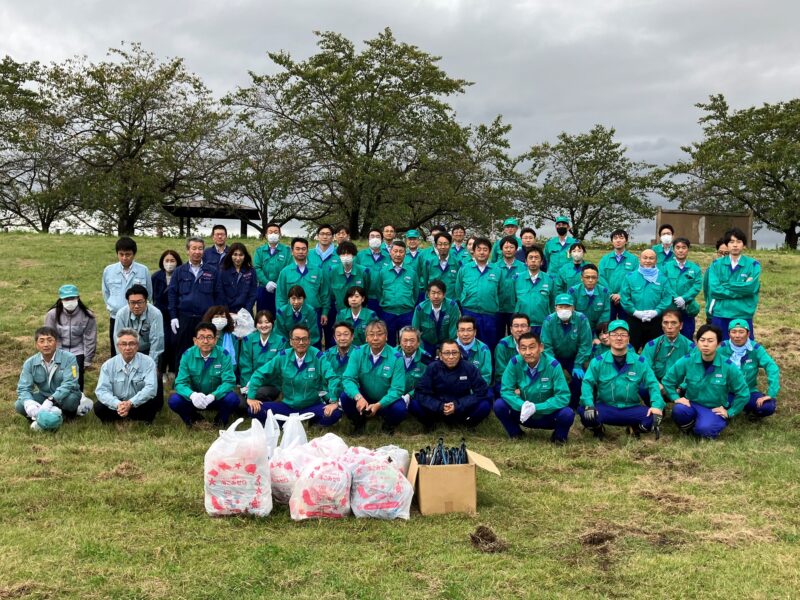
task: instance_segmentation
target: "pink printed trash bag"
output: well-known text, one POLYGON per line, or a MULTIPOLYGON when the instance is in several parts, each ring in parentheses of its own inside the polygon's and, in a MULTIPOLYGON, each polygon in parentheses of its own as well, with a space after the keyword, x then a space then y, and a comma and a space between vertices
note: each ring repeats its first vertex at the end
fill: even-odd
POLYGON ((270 471, 272 491, 274 501, 281 504, 288 504, 297 481, 305 467, 313 461, 319 460, 319 457, 304 444, 286 449, 280 447, 276 448, 270 463, 270 471))
POLYGON ((205 509, 209 515, 218 516, 246 514, 264 517, 270 514, 273 505, 271 491, 268 452, 262 424, 253 418, 250 430, 235 431, 237 427, 244 419, 238 419, 214 441, 206 453, 204 463, 205 509))
POLYGON ((352 474, 352 481, 350 502, 353 513, 356 517, 365 517, 390 520, 398 518, 408 520, 410 516, 410 507, 414 493, 414 488, 399 468, 382 457, 380 458, 368 458, 355 465, 352 474))
POLYGON ((326 460, 322 459, 314 462, 306 467, 295 485, 289 504, 291 519, 300 520, 315 518, 342 518, 350 515, 350 498, 351 476, 348 468, 337 460, 326 460))

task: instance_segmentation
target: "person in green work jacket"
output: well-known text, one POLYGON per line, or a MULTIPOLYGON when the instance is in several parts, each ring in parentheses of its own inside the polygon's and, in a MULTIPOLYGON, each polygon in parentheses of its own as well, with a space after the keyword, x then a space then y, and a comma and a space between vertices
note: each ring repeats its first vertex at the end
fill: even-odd
POLYGON ((531 246, 526 253, 526 260, 527 272, 517 274, 514 283, 516 298, 514 312, 525 314, 529 317, 532 331, 538 335, 541 331, 542 324, 547 316, 553 312, 556 293, 556 283, 551 275, 541 270, 544 255, 542 249, 537 246, 531 246))
POLYGON ((406 252, 406 244, 402 241, 395 239, 389 249, 391 264, 380 271, 377 275, 378 288, 380 292, 380 318, 386 322, 388 329, 388 344, 396 345, 399 330, 411 324, 414 309, 417 303, 419 291, 419 276, 414 268, 404 263, 406 252))
POLYGON ((240 398, 233 390, 237 382, 230 357, 217 344, 217 329, 212 323, 202 322, 195 327, 193 341, 194 345, 182 355, 178 372, 175 382, 175 392, 168 398, 168 406, 190 427, 196 422, 202 420, 200 411, 215 409, 217 413, 214 420, 216 424, 226 425, 230 416, 239 406, 240 398))
POLYGON ((673 245, 674 259, 666 261, 660 268, 666 276, 675 295, 672 307, 680 311, 682 324, 681 334, 690 340, 694 338, 695 326, 695 317, 701 311, 696 299, 697 295, 701 292, 703 281, 703 274, 701 268, 695 263, 687 259, 691 244, 687 238, 679 237, 674 240, 673 245))
POLYGON ((363 287, 357 286, 353 286, 346 291, 345 296, 345 301, 348 307, 339 311, 336 316, 336 322, 344 322, 348 324, 353 328, 354 334, 353 345, 358 346, 363 345, 366 341, 366 325, 370 322, 378 319, 378 316, 371 310, 365 306, 367 301, 367 292, 363 287))
POLYGON ((338 384, 338 379, 321 351, 311 345, 311 335, 307 326, 296 325, 291 329, 289 340, 290 347, 281 351, 275 358, 258 369, 250 379, 247 396, 247 409, 248 415, 264 423, 269 409, 274 413, 287 416, 293 413, 314 413, 310 423, 326 427, 333 425, 342 417, 335 394, 338 384))
POLYGON ((600 282, 609 289, 611 302, 610 309, 610 320, 620 319, 627 320, 627 315, 621 305, 620 289, 627 274, 636 271, 639 265, 638 258, 626 249, 629 237, 624 229, 617 229, 611 233, 611 241, 613 250, 602 257, 598 264, 600 282))
POLYGON ((476 337, 477 333, 477 326, 474 318, 470 316, 461 316, 457 322, 457 336, 456 341, 463 359, 472 364, 479 370, 491 393, 492 391, 493 372, 492 355, 488 346, 476 337))
POLYGON ((663 312, 672 306, 675 295, 665 275, 656 265, 656 254, 652 249, 646 249, 640 254, 638 270, 627 275, 623 281, 620 292, 622 306, 628 315, 627 321, 630 328, 631 343, 637 352, 649 341, 661 335, 661 316, 663 312))
POLYGON ((557 272, 549 272, 556 278, 557 293, 566 293, 572 287, 581 283, 582 267, 590 263, 585 260, 586 249, 583 243, 577 241, 571 245, 569 252, 569 260, 561 266, 557 272))
POLYGON ((381 292, 378 280, 378 273, 384 268, 389 266, 392 262, 388 250, 383 247, 383 234, 381 229, 373 227, 368 233, 368 247, 358 252, 355 259, 355 263, 365 269, 369 274, 369 279, 365 287, 368 294, 367 307, 378 315, 380 308, 380 296, 381 292))
POLYGON ((517 248, 521 244, 521 240, 517 234, 519 228, 519 224, 516 218, 511 217, 504 219, 503 226, 503 235, 497 240, 495 242, 491 250, 489 261, 493 263, 498 262, 502 256, 502 245, 505 241, 507 237, 513 237, 517 242, 517 248))
POLYGON ((427 369, 428 365, 432 362, 433 356, 426 352, 421 346, 421 336, 419 331, 413 327, 407 326, 400 330, 398 334, 398 345, 397 350, 401 355, 404 369, 405 383, 402 398, 408 407, 415 394, 415 388, 427 369))
POLYGON ((324 326, 327 322, 327 313, 323 315, 322 310, 329 298, 329 292, 326 273, 319 267, 308 262, 308 252, 309 244, 307 239, 299 237, 294 237, 291 242, 292 260, 281 271, 278 277, 276 292, 277 309, 287 305, 289 297, 288 293, 289 289, 296 285, 300 285, 306 291, 306 303, 317 312, 320 324, 324 326))
POLYGON ((761 344, 749 339, 749 325, 745 319, 734 319, 729 326, 729 339, 722 343, 720 350, 723 357, 728 359, 740 368, 744 376, 750 392, 750 398, 744 409, 745 413, 755 418, 762 418, 775 413, 777 396, 780 390, 780 369, 773 359, 761 344), (757 378, 760 369, 765 370, 768 387, 766 393, 759 391, 757 378))
POLYGON ((716 439, 727 426, 731 419, 742 411, 750 399, 750 393, 742 372, 731 360, 725 358, 719 348, 723 340, 722 332, 715 325, 703 324, 696 333, 697 351, 685 356, 669 369, 663 380, 663 385, 671 401, 675 402, 671 417, 682 432, 704 438, 716 439))
POLYGON ((577 243, 579 240, 569 235, 570 221, 568 217, 564 216, 558 216, 555 221, 556 236, 547 240, 544 247, 544 257, 547 264, 547 272, 556 278, 560 268, 569 261, 569 251, 573 244, 577 243))
POLYGON ((455 287, 457 275, 462 265, 463 255, 469 253, 463 252, 462 258, 458 258, 450 252, 451 248, 451 235, 446 233, 438 233, 433 248, 436 253, 424 255, 420 260, 420 284, 421 290, 428 290, 430 282, 438 280, 445 284, 448 299, 455 299, 455 287))
POLYGON ((516 303, 516 294, 514 280, 518 275, 523 276, 527 273, 527 265, 515 257, 519 244, 516 237, 507 236, 501 240, 501 255, 499 260, 494 263, 498 268, 501 274, 501 280, 499 288, 499 305, 497 338, 505 336, 510 327, 510 318, 514 311, 516 303))
POLYGON ((506 367, 501 377, 501 395, 494 403, 494 411, 511 439, 522 436, 521 425, 528 428, 552 430, 551 441, 557 444, 565 444, 576 413, 569 407, 570 393, 562 367, 554 357, 546 352, 537 333, 528 332, 519 337, 519 354, 513 357, 506 367))
POLYGON ((592 360, 582 383, 580 415, 582 424, 600 438, 604 436, 604 425, 626 426, 635 436, 656 430, 657 437, 665 403, 661 396, 657 379, 647 361, 629 348, 629 325, 624 320, 616 320, 609 324, 610 350, 592 360), (643 405, 639 392, 642 386, 648 390, 652 400, 651 407, 643 405))
POLYGON ((598 284, 599 276, 597 267, 591 263, 586 263, 581 270, 581 281, 568 289, 566 293, 570 294, 574 300, 575 310, 585 315, 589 321, 592 332, 596 340, 598 325, 603 322, 610 323, 610 293, 607 287, 598 284))
POLYGON ((275 222, 269 222, 266 228, 267 243, 257 248, 253 259, 253 266, 256 272, 259 284, 256 297, 256 305, 257 311, 268 310, 274 315, 276 310, 276 298, 277 280, 281 270, 291 262, 291 252, 288 246, 280 243, 281 231, 280 225, 275 222))
POLYGON ((424 348, 431 356, 435 355, 442 341, 456 338, 457 322, 461 315, 459 307, 455 301, 446 297, 447 287, 445 283, 435 278, 427 284, 427 298, 415 308, 412 320, 412 327, 420 331, 424 348))
MULTIPOLYGON (((682 321, 682 314, 676 309, 667 309, 662 316, 662 328, 664 334, 647 343, 642 350, 641 355, 646 359, 653 370, 657 380, 661 382, 669 369, 681 358, 694 350, 695 344, 681 333, 682 321)), ((650 403, 650 395, 645 387, 639 390, 646 403, 650 403)), ((662 397, 667 397, 663 389, 663 384, 659 383, 662 391, 662 397)))
POLYGON ((480 338, 492 350, 498 341, 498 318, 501 278, 500 270, 497 265, 488 262, 492 242, 485 238, 477 238, 474 243, 473 250, 474 260, 470 263, 465 263, 459 271, 456 280, 456 297, 459 302, 463 315, 474 317, 480 338))
POLYGON ((344 391, 341 397, 341 406, 344 413, 354 425, 354 433, 363 433, 367 419, 379 415, 383 418, 382 429, 389 434, 407 417, 407 405, 401 397, 404 393, 405 379, 402 356, 387 344, 388 333, 385 322, 378 320, 368 322, 366 329, 367 343, 357 349, 350 359, 343 378, 344 391))
POLYGON ((330 395, 337 403, 343 391, 343 381, 344 373, 351 357, 357 347, 354 343, 354 330, 351 324, 346 322, 336 321, 333 327, 335 345, 325 351, 325 359, 333 371, 336 378, 336 382, 335 391, 330 395))
POLYGON ((255 318, 256 330, 241 340, 239 356, 240 380, 242 384, 241 393, 247 395, 247 386, 254 372, 259 368, 277 356, 278 353, 287 347, 288 340, 274 330, 274 317, 269 310, 257 311, 255 318))
POLYGON ((510 335, 501 339, 495 349, 494 362, 494 386, 493 390, 495 399, 500 397, 501 379, 505 369, 513 357, 519 353, 518 341, 522 335, 531 332, 530 321, 526 314, 518 313, 512 313, 511 318, 510 335))

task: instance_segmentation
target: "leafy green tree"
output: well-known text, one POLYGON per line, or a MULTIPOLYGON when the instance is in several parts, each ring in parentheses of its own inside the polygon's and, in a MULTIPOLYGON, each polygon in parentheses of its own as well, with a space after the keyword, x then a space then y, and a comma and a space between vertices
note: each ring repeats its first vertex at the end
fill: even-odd
POLYGON ((655 214, 648 197, 652 184, 650 173, 651 165, 634 161, 626 156, 626 148, 614 140, 615 129, 596 125, 590 132, 574 135, 560 133, 556 144, 546 142, 535 146, 522 158, 531 163, 521 182, 521 194, 518 205, 521 212, 532 216, 539 226, 544 221, 554 221, 558 215, 569 215, 574 235, 581 240, 591 235, 604 236, 618 228, 630 228, 637 222, 655 214))
POLYGON ((711 211, 752 210, 756 219, 771 230, 782 232, 786 246, 797 250, 800 227, 800 99, 732 111, 723 95, 711 95, 708 102, 697 104, 705 113, 699 120, 703 127, 704 139, 682 149, 689 157, 661 170, 663 194, 680 202, 680 207, 711 211))

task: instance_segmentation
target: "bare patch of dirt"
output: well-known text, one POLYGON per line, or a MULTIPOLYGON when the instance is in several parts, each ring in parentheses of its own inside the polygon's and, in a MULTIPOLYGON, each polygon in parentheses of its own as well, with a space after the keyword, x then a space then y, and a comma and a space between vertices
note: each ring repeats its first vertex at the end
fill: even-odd
POLYGON ((665 491, 653 491, 645 490, 639 492, 639 496, 646 499, 654 501, 657 509, 668 514, 676 514, 686 512, 692 507, 694 503, 692 498, 665 491))
POLYGON ((492 529, 483 525, 479 525, 474 532, 470 534, 470 539, 473 547, 482 552, 490 553, 503 552, 508 549, 508 542, 498 537, 492 529))
POLYGON ((133 480, 140 480, 144 477, 141 471, 135 464, 124 460, 111 470, 106 472, 100 473, 96 478, 100 480, 106 480, 114 478, 119 478, 133 480))
POLYGON ((699 538, 705 541, 711 541, 733 547, 758 543, 765 543, 774 542, 776 538, 771 526, 755 527, 748 525, 746 517, 740 514, 730 513, 722 513, 709 516, 710 526, 710 531, 700 533, 699 538))
POLYGON ((0 587, 0 599, 8 599, 28 597, 37 592, 40 597, 50 597, 49 593, 45 592, 37 585, 33 582, 24 582, 8 586, 0 587))

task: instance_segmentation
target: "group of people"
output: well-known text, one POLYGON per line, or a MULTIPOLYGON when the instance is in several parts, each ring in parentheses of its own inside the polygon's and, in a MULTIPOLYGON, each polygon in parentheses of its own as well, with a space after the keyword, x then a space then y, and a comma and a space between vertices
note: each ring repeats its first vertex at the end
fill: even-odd
MULTIPOLYGON (((747 236, 734 227, 717 244, 717 256, 705 272, 689 258, 691 243, 666 224, 659 228, 659 244, 635 256, 627 250, 628 234, 623 229, 611 233, 611 250, 596 263, 587 260, 585 244, 571 236, 568 217, 556 218, 556 235, 539 247, 534 230, 507 218, 498 241, 467 236, 464 226, 432 227, 429 247, 423 248, 421 234, 412 228, 400 241, 393 226, 370 229, 367 249, 357 250, 346 227, 318 226, 314 248, 303 236, 282 245, 280 225, 269 223, 265 242, 251 255, 243 243, 228 244, 225 226, 214 225, 210 247, 198 236, 186 240, 186 263, 174 249, 163 252, 155 274, 136 261, 137 243, 126 236, 116 241, 117 262, 103 270, 102 289, 109 316, 111 357, 100 369, 93 412, 104 422, 129 419, 152 422, 164 404, 164 373, 175 373, 174 388, 166 403, 190 427, 210 412, 224 425, 235 412, 264 420, 268 413, 312 412, 312 423, 330 427, 344 415, 357 433, 376 417, 391 432, 411 413, 428 430, 442 422, 474 427, 494 413, 510 437, 521 437, 524 428, 552 430, 551 441, 564 444, 577 413, 583 425, 601 438, 607 426, 626 426, 632 435, 658 431, 667 406, 679 430, 714 439, 739 412, 760 418, 774 413, 780 380, 777 364, 754 338, 753 323, 760 292, 760 263, 744 254, 747 236), (701 291, 705 299, 706 322, 695 330, 701 291), (759 391, 758 371, 765 370, 769 389, 759 391), (256 330, 240 338, 237 332, 249 322, 256 330)), ((37 353, 22 365, 16 408, 37 429, 55 429, 63 418, 83 415, 93 406, 83 393, 83 372, 95 357, 97 330, 95 316, 81 301, 77 287, 67 283, 35 335, 37 353)))

